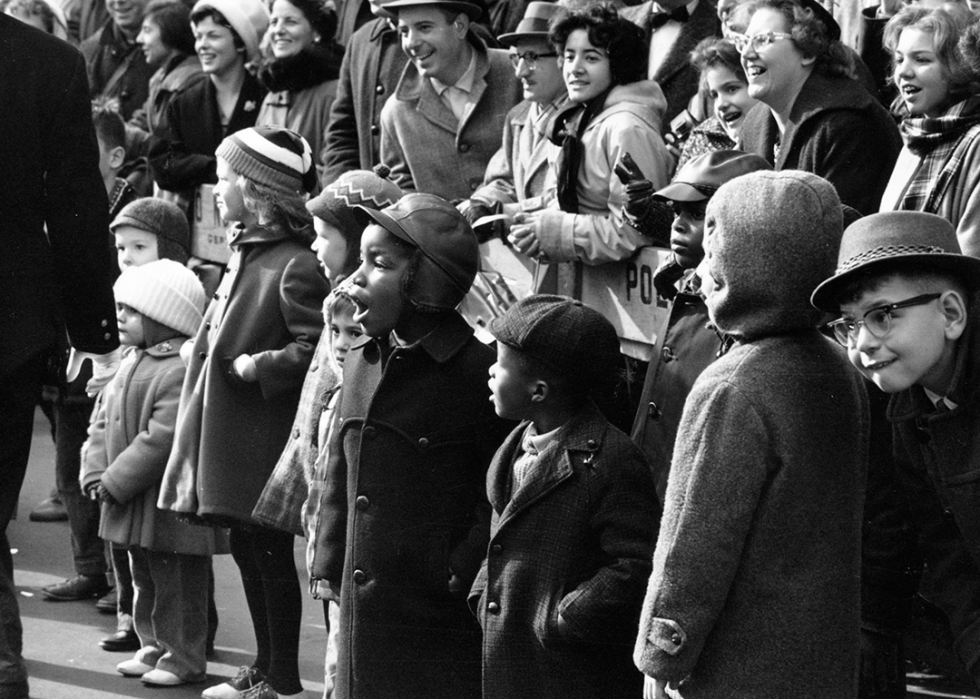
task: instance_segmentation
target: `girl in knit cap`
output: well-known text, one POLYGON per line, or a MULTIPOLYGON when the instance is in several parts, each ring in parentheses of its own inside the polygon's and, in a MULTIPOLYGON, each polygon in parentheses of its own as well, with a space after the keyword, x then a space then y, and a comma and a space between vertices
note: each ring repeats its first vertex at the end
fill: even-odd
POLYGON ((141 647, 133 658, 116 666, 121 675, 141 678, 145 684, 168 686, 204 680, 206 665, 205 648, 208 629, 208 583, 211 556, 215 551, 215 531, 180 522, 175 513, 157 509, 159 488, 171 449, 185 367, 178 350, 197 332, 206 298, 201 284, 191 271, 173 260, 160 260, 126 269, 114 286, 123 358, 117 375, 101 394, 82 454, 82 489, 103 504, 98 536, 128 550, 137 594, 134 609, 135 624, 141 647))
POLYGON ((289 437, 303 382, 324 326, 320 308, 329 287, 309 246, 313 237, 312 220, 305 206, 306 195, 317 183, 311 150, 305 139, 286 129, 266 126, 242 130, 225 139, 216 151, 218 179, 214 194, 224 222, 233 224, 228 237, 233 251, 226 273, 194 341, 182 393, 176 436, 159 504, 217 526, 229 526, 232 554, 240 569, 257 642, 255 662, 241 669, 237 678, 204 691, 204 699, 235 699, 240 691, 258 684, 255 695, 267 699, 302 693, 297 660, 302 605, 301 592, 293 557, 293 533, 262 526, 251 513, 289 437))

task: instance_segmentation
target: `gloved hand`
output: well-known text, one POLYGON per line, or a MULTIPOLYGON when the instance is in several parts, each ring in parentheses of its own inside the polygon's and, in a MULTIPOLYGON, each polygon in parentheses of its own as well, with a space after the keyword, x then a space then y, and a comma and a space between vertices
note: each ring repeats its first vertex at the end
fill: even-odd
POLYGON ((471 226, 479 219, 485 216, 488 216, 494 213, 493 209, 489 203, 478 199, 468 199, 460 203, 457 208, 471 226))
POLYGON ((628 152, 624 152, 614 167, 615 172, 626 189, 627 200, 624 208, 627 215, 634 219, 641 219, 649 206, 654 190, 652 183, 648 180, 628 152))
POLYGON ((503 206, 498 202, 489 202, 471 199, 461 203, 458 208, 473 228, 479 243, 482 244, 494 238, 504 239, 505 230, 502 221, 497 220, 477 226, 476 222, 482 218, 501 213, 503 206))
POLYGON ((655 290, 660 297, 668 301, 672 301, 677 296, 677 291, 676 282, 683 276, 685 269, 678 263, 673 255, 669 255, 658 267, 655 271, 653 277, 653 282, 655 290))
POLYGON ((119 348, 105 354, 99 355, 71 348, 67 373, 67 381, 72 382, 80 372, 82 364, 85 359, 91 359, 93 363, 93 377, 86 383, 86 392, 91 398, 96 395, 111 381, 118 369, 120 362, 121 352, 119 348))
POLYGON ((112 505, 118 504, 118 502, 112 495, 103 483, 99 482, 88 488, 87 493, 88 497, 93 501, 100 502, 112 505))

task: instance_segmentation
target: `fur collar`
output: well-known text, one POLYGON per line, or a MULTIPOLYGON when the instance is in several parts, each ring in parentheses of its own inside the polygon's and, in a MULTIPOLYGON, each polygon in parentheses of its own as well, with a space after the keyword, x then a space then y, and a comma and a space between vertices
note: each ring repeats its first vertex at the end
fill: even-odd
POLYGON ((328 45, 319 44, 309 47, 298 54, 269 62, 259 70, 258 79, 265 88, 271 92, 289 91, 298 92, 315 86, 327 81, 337 79, 343 54, 338 45, 332 43, 328 45))

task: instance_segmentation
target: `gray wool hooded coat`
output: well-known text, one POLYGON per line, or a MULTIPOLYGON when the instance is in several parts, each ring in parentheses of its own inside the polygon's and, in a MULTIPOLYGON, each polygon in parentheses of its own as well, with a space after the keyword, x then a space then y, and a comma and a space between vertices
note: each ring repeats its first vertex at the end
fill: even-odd
POLYGON ((633 659, 645 674, 677 684, 682 698, 843 699, 857 696, 859 635, 861 518, 868 433, 867 401, 861 379, 840 347, 817 332, 820 314, 809 305, 810 291, 834 270, 841 233, 840 201, 829 183, 807 172, 755 172, 723 185, 709 204, 706 225, 707 266, 717 288, 708 294, 709 313, 719 329, 736 337, 735 346, 700 375, 685 404, 668 481, 663 517, 633 659))

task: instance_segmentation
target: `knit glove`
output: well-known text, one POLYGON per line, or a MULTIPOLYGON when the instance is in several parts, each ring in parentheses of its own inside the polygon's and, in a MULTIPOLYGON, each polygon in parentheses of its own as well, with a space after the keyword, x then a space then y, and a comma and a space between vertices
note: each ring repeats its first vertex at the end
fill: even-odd
POLYGON ((105 503, 111 505, 116 505, 120 503, 116 500, 101 481, 91 485, 87 490, 86 493, 92 501, 105 503))
POLYGON ((653 277, 653 282, 655 290, 660 297, 668 301, 672 301, 677 296, 677 291, 676 282, 683 277, 685 270, 676 260, 672 253, 661 263, 655 271, 653 277))

